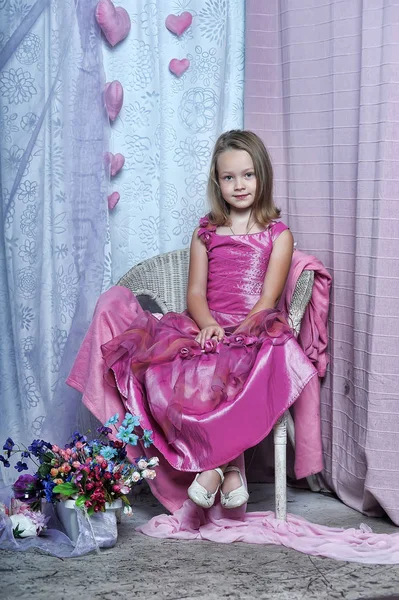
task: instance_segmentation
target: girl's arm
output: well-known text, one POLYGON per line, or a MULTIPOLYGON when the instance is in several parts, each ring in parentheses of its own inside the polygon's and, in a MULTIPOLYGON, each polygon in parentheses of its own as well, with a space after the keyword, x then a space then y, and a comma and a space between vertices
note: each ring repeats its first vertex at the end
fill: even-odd
POLYGON ((275 308, 283 291, 287 279, 291 264, 294 245, 292 234, 290 230, 284 230, 274 242, 264 282, 261 296, 242 323, 240 325, 240 329, 250 316, 263 310, 275 308))
POLYGON ((198 236, 198 227, 194 232, 192 239, 190 251, 190 262, 187 295, 187 306, 190 314, 201 330, 196 339, 203 348, 206 341, 214 337, 220 341, 224 336, 224 331, 212 316, 209 309, 206 296, 207 290, 208 264, 208 256, 205 246, 198 236))

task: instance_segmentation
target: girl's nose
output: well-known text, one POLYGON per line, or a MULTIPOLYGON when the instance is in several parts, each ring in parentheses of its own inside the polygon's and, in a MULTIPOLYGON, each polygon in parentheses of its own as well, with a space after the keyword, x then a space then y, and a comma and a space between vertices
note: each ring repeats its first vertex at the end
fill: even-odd
POLYGON ((245 185, 243 180, 239 178, 236 180, 235 189, 240 190, 244 189, 245 185))

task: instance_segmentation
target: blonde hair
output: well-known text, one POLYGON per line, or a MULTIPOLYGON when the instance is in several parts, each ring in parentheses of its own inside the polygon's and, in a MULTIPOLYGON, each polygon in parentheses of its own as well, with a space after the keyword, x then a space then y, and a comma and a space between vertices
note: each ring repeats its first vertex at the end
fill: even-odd
POLYGON ((221 134, 216 142, 211 161, 210 171, 207 189, 211 210, 208 216, 211 223, 218 226, 230 224, 230 208, 222 196, 218 179, 217 163, 219 156, 224 152, 231 149, 247 151, 253 162, 256 179, 256 189, 255 198, 252 208, 252 213, 256 221, 263 226, 268 224, 274 219, 279 218, 281 211, 275 205, 273 199, 273 171, 271 161, 265 146, 260 138, 254 132, 243 130, 232 130, 221 134))

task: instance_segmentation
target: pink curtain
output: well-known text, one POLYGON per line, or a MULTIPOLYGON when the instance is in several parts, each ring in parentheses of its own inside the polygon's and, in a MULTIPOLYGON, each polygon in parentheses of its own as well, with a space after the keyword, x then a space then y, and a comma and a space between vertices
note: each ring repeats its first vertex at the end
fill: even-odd
POLYGON ((275 196, 301 250, 313 254, 323 262, 333 276, 330 318, 330 367, 322 388, 322 429, 326 482, 345 503, 367 514, 378 515, 384 511, 399 525, 399 203, 399 2, 379 0, 323 0, 247 0, 245 127, 258 133, 270 149, 275 169, 275 196))

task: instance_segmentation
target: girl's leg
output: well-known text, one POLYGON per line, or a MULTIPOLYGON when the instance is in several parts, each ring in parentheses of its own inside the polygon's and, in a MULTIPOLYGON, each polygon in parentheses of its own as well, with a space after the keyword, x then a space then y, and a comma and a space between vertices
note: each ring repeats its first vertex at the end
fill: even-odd
MULTIPOLYGON (((238 488, 242 485, 240 476, 237 471, 230 471, 225 474, 225 478, 221 488, 224 494, 226 494, 238 488)), ((228 466, 237 466, 233 460, 228 466)))
MULTIPOLYGON (((225 473, 227 466, 238 466, 243 474, 242 460, 236 459, 219 467, 225 474, 225 478, 221 488, 224 494, 225 494, 239 488, 241 485, 241 479, 239 473, 236 471, 230 471, 225 473)), ((198 477, 197 482, 210 492, 214 493, 220 484, 220 475, 214 470, 208 470, 202 472, 198 477)))
MULTIPOLYGON (((220 485, 221 479, 220 481, 220 476, 217 471, 213 470, 207 470, 209 471, 204 471, 199 474, 197 481, 201 485, 207 490, 212 493, 214 493, 220 485)), ((226 464, 222 466, 219 468, 224 472, 228 464, 226 464)))

